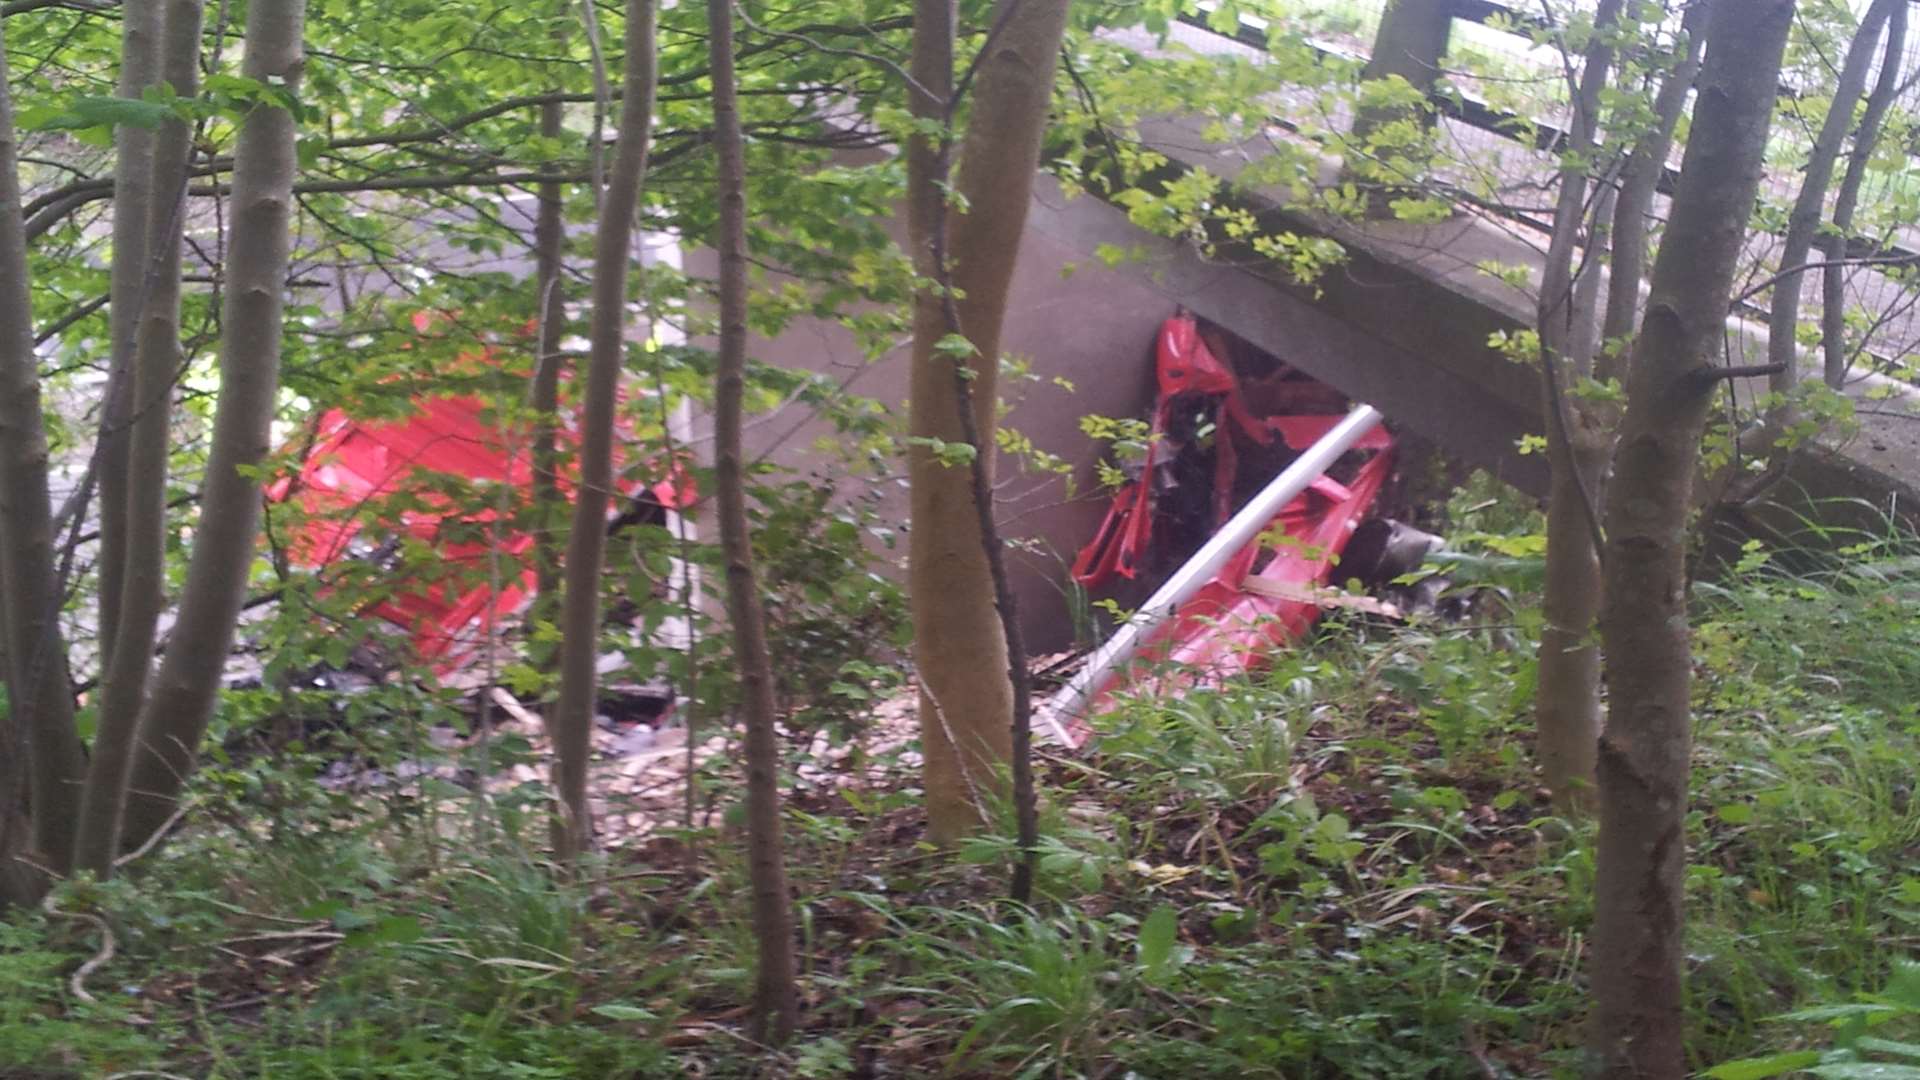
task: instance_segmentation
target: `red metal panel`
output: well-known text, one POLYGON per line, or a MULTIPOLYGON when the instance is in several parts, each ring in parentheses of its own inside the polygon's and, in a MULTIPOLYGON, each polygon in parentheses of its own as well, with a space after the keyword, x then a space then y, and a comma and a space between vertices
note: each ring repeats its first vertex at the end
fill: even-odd
MULTIPOLYGON (((1395 440, 1385 428, 1376 428, 1354 447, 1372 453, 1346 485, 1324 475, 1282 510, 1264 536, 1247 544, 1220 574, 1150 635, 1136 660, 1096 689, 1088 715, 1097 714, 1119 692, 1175 693, 1198 680, 1228 676, 1262 666, 1268 655, 1305 635, 1320 615, 1319 604, 1247 591, 1243 584, 1251 577, 1296 587, 1324 586, 1354 530, 1370 510, 1391 470, 1395 440)), ((1305 450, 1341 421, 1342 415, 1287 415, 1253 418, 1242 401, 1231 372, 1205 349, 1193 318, 1181 312, 1162 325, 1157 359, 1161 391, 1154 428, 1159 435, 1172 394, 1198 392, 1221 397, 1223 419, 1265 443, 1276 433, 1294 450, 1305 450)), ((1096 536, 1080 553, 1072 572, 1081 583, 1093 588, 1117 575, 1133 577, 1151 537, 1153 446, 1143 476, 1120 491, 1096 536)), ((1232 486, 1235 460, 1223 452, 1216 457, 1216 496, 1232 486)), ((1325 399, 1318 384, 1302 383, 1301 401, 1325 399)), ((1078 719, 1067 730, 1078 744, 1091 733, 1078 719)), ((1233 440, 1223 436, 1215 445, 1224 450, 1233 440)))
MULTIPOLYGON (((444 674, 466 665, 498 621, 517 612, 533 592, 534 571, 522 563, 535 538, 503 521, 495 508, 462 507, 435 489, 436 477, 511 486, 523 494, 532 485, 531 428, 523 423, 504 424, 479 397, 454 395, 416 397, 412 414, 401 419, 358 420, 339 409, 324 414, 298 473, 269 487, 268 498, 296 505, 304 512, 287 545, 294 563, 315 570, 351 557, 352 542, 364 531, 366 507, 408 492, 414 497, 385 530, 434 551, 434 576, 402 584, 365 610, 407 631, 419 659, 444 674)), ((624 421, 616 439, 615 462, 621 496, 632 496, 645 488, 670 509, 687 509, 698 495, 685 466, 626 469, 622 449, 636 440, 624 421)), ((460 355, 457 366, 495 365, 491 347, 460 355)), ((563 445, 577 445, 575 417, 564 415, 559 436, 563 445)), ((563 495, 571 499, 577 473, 569 466, 556 478, 563 495)), ((415 328, 427 332, 437 321, 424 313, 414 318, 415 328)))

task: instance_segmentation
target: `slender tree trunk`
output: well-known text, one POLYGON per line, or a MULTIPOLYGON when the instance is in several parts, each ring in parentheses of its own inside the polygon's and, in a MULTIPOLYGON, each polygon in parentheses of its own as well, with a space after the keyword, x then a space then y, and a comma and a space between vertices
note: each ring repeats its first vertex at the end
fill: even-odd
MULTIPOLYGON (((1369 58, 1362 72, 1362 83, 1399 77, 1424 96, 1433 93, 1449 41, 1453 12, 1452 0, 1389 0, 1384 9, 1369 58)), ((1362 106, 1356 114, 1350 137, 1352 147, 1369 158, 1364 164, 1349 159, 1345 173, 1367 193, 1366 214, 1373 218, 1392 218, 1391 200, 1416 187, 1421 177, 1413 173, 1424 152, 1406 144, 1400 137, 1384 137, 1395 125, 1411 120, 1424 131, 1433 127, 1434 117, 1432 109, 1362 106)))
MULTIPOLYGON (((26 261, 4 28, 0 24, 0 379, 9 379, 23 356, 32 364, 32 314, 26 276, 26 261)), ((32 818, 27 775, 28 743, 17 715, 11 708, 0 720, 0 915, 10 906, 32 904, 46 884, 20 858, 32 845, 32 818)), ((6 646, 11 609, 6 595, 7 561, 0 552, 0 681, 5 682, 10 700, 18 702, 20 693, 12 663, 12 649, 6 646)), ((0 425, 0 454, 5 453, 13 433, 0 425)), ((0 546, 11 540, 4 521, 0 521, 0 546)), ((5 472, 0 470, 0 484, 7 480, 5 472)))
POLYGON ((708 0, 709 40, 716 152, 719 224, 715 245, 719 258, 719 334, 715 394, 715 501, 725 569, 727 607, 741 683, 746 736, 748 858, 754 929, 758 950, 754 1015, 754 1037, 777 1046, 787 1042, 798 1024, 793 917, 784 863, 774 682, 747 518, 742 441, 748 300, 744 147, 738 110, 731 0, 708 0))
MULTIPOLYGON (((1881 68, 1861 119, 1838 194, 1833 215, 1833 236, 1826 241, 1823 251, 1829 261, 1837 262, 1847 255, 1860 193, 1870 159, 1877 148, 1887 111, 1899 93, 1908 21, 1907 4, 1895 3, 1889 16, 1881 68)), ((1843 388, 1850 363, 1845 337, 1845 301, 1846 266, 1832 265, 1824 267, 1822 281, 1822 341, 1824 356, 1824 377, 1828 386, 1836 390, 1843 388)))
POLYGON ((655 10, 653 0, 631 0, 626 20, 623 100, 616 152, 597 227, 589 356, 581 428, 579 476, 565 565, 559 697, 549 722, 557 753, 555 769, 561 814, 554 831, 557 856, 569 863, 587 848, 592 833, 586 785, 595 709, 600 617, 600 580, 607 533, 606 520, 612 487, 612 436, 620 377, 624 366, 627 319, 626 288, 635 216, 647 165, 655 87, 655 10))
MULTIPOLYGON (((6 723, 23 752, 32 816, 31 858, 60 874, 70 869, 85 759, 75 728, 65 646, 58 622, 61 598, 58 594, 48 476, 48 456, 35 350, 12 106, 7 87, 4 40, 0 38, 0 592, 10 667, 7 683, 11 695, 6 723)), ((15 796, 0 792, 13 806, 15 796)))
MULTIPOLYGON (((96 472, 99 491, 100 535, 98 565, 97 638, 102 672, 111 666, 113 649, 117 645, 126 566, 131 544, 127 520, 130 507, 131 423, 136 392, 135 362, 148 261, 149 222, 153 201, 155 131, 124 124, 115 129, 116 158, 113 201, 109 323, 109 375, 104 395, 96 472)), ((122 15, 120 97, 138 98, 159 79, 163 41, 164 5, 156 0, 127 6, 122 15)))
POLYGON ((1718 376, 1713 363, 1725 328, 1730 291, 1762 172, 1784 46, 1794 15, 1794 0, 1746 0, 1716 6, 1710 17, 1704 72, 1669 226, 1654 268, 1651 297, 1634 352, 1628 398, 1608 493, 1604 637, 1611 711, 1600 743, 1597 774, 1601 806, 1591 958, 1595 1005, 1591 1035, 1597 1071, 1608 1077, 1680 1078, 1686 1074, 1682 988, 1685 837, 1690 749, 1690 656, 1685 583, 1686 538, 1701 438, 1718 376))
POLYGON ((1695 0, 1683 14, 1674 68, 1664 78, 1655 96, 1653 126, 1637 141, 1622 169, 1611 229, 1608 292, 1601 334, 1604 348, 1596 359, 1596 374, 1603 379, 1624 379, 1639 311, 1639 294, 1648 257, 1653 202, 1668 159, 1677 127, 1700 68, 1706 18, 1714 0, 1695 0))
POLYGON ((1602 593, 1595 526, 1613 419, 1571 393, 1592 373, 1597 317, 1594 305, 1605 233, 1598 217, 1585 253, 1576 253, 1577 239, 1586 223, 1587 177, 1594 164, 1601 97, 1614 55, 1608 37, 1617 31, 1625 0, 1601 0, 1575 92, 1569 143, 1563 154, 1553 232, 1544 270, 1538 317, 1551 480, 1541 640, 1535 703, 1537 753, 1546 786, 1564 812, 1585 812, 1591 805, 1594 759, 1600 725, 1600 657, 1594 637, 1602 593))
MULTIPOLYGON (((104 670, 101 704, 82 807, 76 864, 103 878, 111 875, 140 709, 145 696, 158 622, 164 606, 167 480, 173 384, 181 364, 180 315, 182 229, 192 140, 192 126, 177 117, 164 123, 151 143, 152 187, 144 253, 148 263, 139 288, 142 306, 138 322, 128 445, 125 560, 115 642, 104 670)), ((182 98, 197 95, 203 0, 169 0, 153 5, 163 13, 161 77, 182 98)))
MULTIPOLYGON (((32 821, 29 801, 24 744, 11 717, 0 717, 0 917, 4 917, 9 907, 29 905, 40 895, 45 885, 38 873, 18 859, 30 846, 32 821)), ((0 618, 0 684, 9 678, 10 667, 5 647, 5 620, 0 618)), ((0 34, 0 83, 5 79, 4 44, 0 34)), ((0 123, 11 124, 10 113, 0 108, 0 123)), ((6 208, 0 206, 0 214, 9 213, 6 208)), ((5 90, 0 88, 0 99, 5 97, 5 90)), ((4 610, 4 600, 0 598, 0 610, 4 610)))
MULTIPOLYGON (((913 528, 908 532, 912 574, 909 591, 919 672, 924 781, 931 837, 943 847, 984 822, 997 770, 1011 759, 1012 688, 980 674, 1005 669, 1004 637, 996 624, 989 627, 988 570, 976 536, 971 543, 948 532, 971 511, 971 493, 959 471, 943 464, 930 446, 918 445, 909 447, 913 528), (918 572, 938 549, 946 567, 937 575, 918 572), (943 679, 934 674, 943 657, 953 657, 954 677, 943 679), (969 726, 955 708, 980 711, 983 721, 969 726), (964 694, 970 681, 974 694, 948 704, 948 694, 964 694), (972 743, 960 738, 961 729, 979 730, 972 743), (935 597, 922 590, 943 590, 935 597)), ((916 273, 931 283, 944 277, 938 253, 947 214, 947 194, 940 185, 948 170, 941 140, 923 133, 909 142, 907 203, 909 240, 916 273)), ((920 89, 910 93, 913 114, 925 124, 945 124, 953 85, 955 6, 947 0, 918 0, 910 72, 920 89)), ((947 334, 947 320, 938 291, 926 288, 915 295, 912 394, 913 435, 921 437, 923 420, 958 441, 957 407, 948 374, 933 369, 931 344, 947 334), (941 395, 948 408, 919 404, 926 395, 941 395)), ((991 410, 991 380, 984 391, 975 386, 974 406, 991 410)))
MULTIPOLYGON (((952 82, 953 45, 957 10, 951 0, 920 0, 916 5, 911 100, 914 116, 943 130, 937 140, 923 133, 909 145, 909 235, 918 274, 932 284, 915 295, 915 336, 931 334, 930 353, 942 337, 965 336, 948 258, 950 220, 945 195, 949 187, 954 115, 959 105, 952 82)), ((954 393, 954 418, 970 454, 967 463, 972 502, 1004 646, 1011 697, 1010 745, 1012 793, 1021 857, 1016 863, 1009 895, 1018 903, 1029 900, 1037 863, 1037 803, 1031 761, 1032 685, 1022 627, 994 511, 991 467, 977 421, 970 368, 950 359, 954 393)))
MULTIPOLYGON (((294 117, 282 105, 259 102, 245 115, 236 146, 222 308, 221 379, 189 568, 171 638, 138 726, 138 741, 122 835, 130 845, 138 845, 167 823, 191 771, 216 699, 254 557, 260 511, 259 466, 267 454, 278 389, 285 288, 291 238, 292 187, 297 169, 294 117)), ((297 91, 303 66, 304 0, 252 0, 248 7, 243 75, 297 91)))
MULTIPOLYGON (((910 430, 917 441, 909 451, 912 526, 909 536, 909 591, 913 622, 930 839, 948 845, 982 823, 985 796, 1000 789, 1000 773, 1013 759, 1014 696, 1007 647, 971 469, 947 466, 927 441, 950 444, 977 441, 979 478, 991 490, 1000 340, 1007 300, 1048 116, 1053 76, 1067 12, 1066 0, 1004 0, 996 11, 994 35, 981 62, 955 184, 965 211, 928 206, 925 193, 910 196, 924 216, 934 208, 947 215, 947 275, 958 296, 953 319, 974 348, 966 384, 974 417, 971 434, 962 423, 956 359, 936 349, 949 320, 923 296, 917 304, 910 391, 910 430)), ((917 258, 929 258, 936 230, 914 240, 917 258)))
MULTIPOLYGON (((534 471, 532 496, 535 533, 534 561, 536 580, 534 615, 537 620, 552 619, 561 591, 560 546, 557 540, 566 505, 557 486, 558 389, 563 361, 558 354, 567 328, 563 274, 566 247, 563 186, 555 181, 539 184, 534 246, 538 317, 537 353, 530 399, 534 420, 532 458, 534 471)), ((557 101, 544 104, 540 110, 540 133, 546 139, 558 139, 563 133, 564 105, 557 101)))
POLYGON ((10 722, 0 720, 0 917, 4 917, 10 907, 30 905, 43 893, 46 883, 37 872, 20 859, 31 843, 31 818, 25 772, 24 750, 18 733, 10 722))
MULTIPOLYGON (((1790 215, 1779 261, 1782 276, 1773 286, 1768 335, 1771 392, 1784 396, 1791 395, 1799 380, 1797 335, 1802 289, 1802 270, 1810 255, 1824 219, 1825 203, 1842 143, 1852 126, 1881 30, 1894 6, 1903 6, 1909 0, 1875 0, 1867 10, 1849 46, 1827 114, 1808 158, 1800 191, 1790 215)), ((1770 443, 1777 444, 1795 415, 1789 402, 1773 408, 1767 428, 1770 443)))

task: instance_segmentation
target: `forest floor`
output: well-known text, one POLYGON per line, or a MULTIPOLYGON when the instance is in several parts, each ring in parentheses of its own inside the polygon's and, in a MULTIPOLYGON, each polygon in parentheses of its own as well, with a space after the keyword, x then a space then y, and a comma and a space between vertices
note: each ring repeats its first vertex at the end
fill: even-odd
MULTIPOLYGON (((804 1022, 796 1040, 774 1052, 746 1039, 752 957, 730 733, 696 740, 693 796, 669 728, 638 753, 608 753, 600 792, 609 843, 578 884, 559 884, 542 858, 546 798, 531 733, 496 728, 484 750, 516 756, 483 786, 430 774, 373 790, 320 785, 322 751, 300 748, 210 767, 197 787, 198 824, 121 882, 62 885, 47 911, 0 924, 0 1076, 409 1077, 1516 1077, 1576 1075, 1592 865, 1591 827, 1555 818, 1530 769, 1531 616, 1498 625, 1387 627, 1343 617, 1260 676, 1168 700, 1124 702, 1085 752, 1044 751, 1040 898, 1024 909, 1003 900, 1015 844, 994 828, 945 857, 925 845, 907 701, 896 695, 852 731, 792 738, 787 860, 798 907, 804 1022)), ((1689 1027, 1697 1067, 1765 1054, 1799 1054, 1719 1076, 1780 1076, 1850 1037, 1822 1021, 1774 1019, 1799 1006, 1872 1007, 1888 1042, 1920 1013, 1919 982, 1896 966, 1920 947, 1920 810, 1913 793, 1920 738, 1920 631, 1901 615, 1920 579, 1892 560, 1824 575, 1752 573, 1699 597, 1696 797, 1691 817, 1689 1027)))

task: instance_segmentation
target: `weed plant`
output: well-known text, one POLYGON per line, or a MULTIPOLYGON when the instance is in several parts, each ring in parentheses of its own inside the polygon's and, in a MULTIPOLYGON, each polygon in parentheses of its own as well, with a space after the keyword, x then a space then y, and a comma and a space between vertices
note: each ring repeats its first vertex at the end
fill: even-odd
MULTIPOLYGON (((998 900, 1016 850, 1008 828, 982 834, 949 860, 920 845, 916 776, 899 766, 882 782, 796 786, 789 814, 789 858, 799 907, 807 1022, 795 1044, 775 1053, 742 1038, 753 954, 736 826, 737 779, 724 764, 702 780, 719 809, 708 828, 606 856, 570 885, 542 861, 538 785, 476 813, 469 793, 448 785, 345 794, 319 786, 320 756, 297 746, 203 772, 195 827, 109 887, 67 882, 47 912, 16 913, 0 929, 0 1076, 382 1077, 1454 1077, 1579 1075, 1584 941, 1594 869, 1589 827, 1556 820, 1529 764, 1534 622, 1522 577, 1505 583, 1516 600, 1480 624, 1391 626, 1339 618, 1260 674, 1119 703, 1088 753, 1046 755, 1040 897, 1028 908, 998 900), (74 985, 75 969, 100 952, 100 924, 114 933, 115 954, 74 985)), ((1840 537, 1824 553, 1751 550, 1716 581, 1697 586, 1695 799, 1690 817, 1688 1030, 1696 1066, 1719 1077, 1895 1074, 1914 1042, 1910 961, 1920 938, 1920 816, 1913 795, 1920 741, 1920 659, 1908 599, 1920 591, 1920 545, 1892 529, 1840 537)), ((1525 536, 1486 543, 1494 568, 1525 562, 1525 536)))

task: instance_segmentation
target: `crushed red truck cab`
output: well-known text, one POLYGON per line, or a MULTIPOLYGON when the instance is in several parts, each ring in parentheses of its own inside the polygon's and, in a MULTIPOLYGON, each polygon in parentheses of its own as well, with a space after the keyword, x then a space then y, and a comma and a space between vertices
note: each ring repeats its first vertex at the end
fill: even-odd
MULTIPOLYGON (((1265 355, 1243 348, 1183 311, 1164 322, 1156 341, 1158 391, 1147 448, 1138 474, 1120 489, 1104 522, 1076 560, 1072 576, 1092 590, 1121 578, 1170 577, 1286 466, 1350 419, 1345 398, 1265 355)), ((1325 603, 1313 590, 1325 586, 1356 528, 1371 510, 1391 470, 1395 440, 1385 428, 1369 424, 1343 442, 1344 450, 1213 574, 1168 612, 1143 610, 1123 632, 1139 634, 1139 645, 1101 671, 1102 655, 1051 704, 1046 717, 1062 740, 1077 746, 1091 735, 1085 720, 1120 690, 1166 689, 1257 667, 1268 653, 1300 638, 1310 629, 1325 603)))

